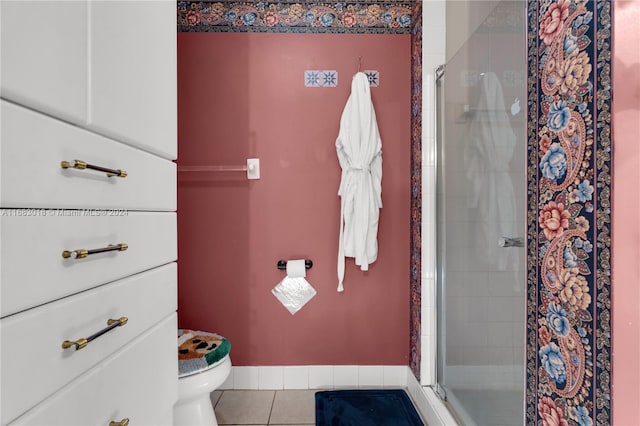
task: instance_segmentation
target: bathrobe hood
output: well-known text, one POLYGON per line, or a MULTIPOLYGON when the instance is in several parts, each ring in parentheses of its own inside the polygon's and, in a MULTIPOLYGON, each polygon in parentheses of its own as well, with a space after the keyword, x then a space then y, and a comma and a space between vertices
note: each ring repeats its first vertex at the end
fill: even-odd
POLYGON ((338 261, 337 269, 338 275, 338 291, 343 291, 343 285, 345 266, 345 257, 353 257, 361 270, 367 271, 369 265, 377 259, 377 238, 379 211, 382 206, 381 194, 382 162, 381 142, 370 92, 370 85, 366 74, 359 72, 353 76, 350 96, 344 109, 340 122, 340 128, 336 143, 337 154, 342 171, 338 194, 341 199, 341 210, 338 261))

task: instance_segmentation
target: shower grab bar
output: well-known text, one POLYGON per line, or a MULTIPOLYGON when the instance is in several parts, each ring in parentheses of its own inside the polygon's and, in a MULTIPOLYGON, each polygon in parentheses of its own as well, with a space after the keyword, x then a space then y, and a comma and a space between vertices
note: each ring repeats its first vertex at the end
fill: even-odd
POLYGON ((510 247, 524 247, 524 238, 522 237, 516 237, 512 238, 508 237, 502 237, 498 239, 498 246, 503 248, 510 247))
MULTIPOLYGON (((282 260, 278 260, 277 265, 277 269, 282 270, 286 270, 287 262, 288 261, 282 260)), ((305 269, 311 269, 313 265, 313 262, 309 259, 305 259, 305 269)))

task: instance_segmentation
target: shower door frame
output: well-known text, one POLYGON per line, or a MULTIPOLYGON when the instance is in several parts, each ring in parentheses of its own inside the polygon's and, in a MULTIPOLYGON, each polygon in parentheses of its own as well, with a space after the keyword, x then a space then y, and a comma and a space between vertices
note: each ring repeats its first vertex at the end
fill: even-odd
POLYGON ((444 163, 444 150, 440 149, 441 141, 444 141, 446 129, 444 125, 444 99, 446 64, 441 64, 436 68, 434 77, 434 95, 435 99, 434 117, 435 129, 434 156, 436 164, 435 175, 435 202, 434 215, 435 259, 434 284, 436 312, 434 316, 435 324, 434 330, 435 350, 434 382, 433 387, 435 393, 442 401, 447 401, 446 389, 441 384, 440 380, 442 375, 440 359, 444 359, 446 355, 446 333, 440 333, 440 327, 444 325, 444 320, 446 313, 446 306, 443 302, 446 290, 444 286, 442 275, 446 259, 446 253, 440 250, 440 242, 444 232, 438 225, 440 218, 444 217, 444 203, 438 203, 438 190, 444 182, 444 176, 440 174, 442 169, 439 165, 444 163))

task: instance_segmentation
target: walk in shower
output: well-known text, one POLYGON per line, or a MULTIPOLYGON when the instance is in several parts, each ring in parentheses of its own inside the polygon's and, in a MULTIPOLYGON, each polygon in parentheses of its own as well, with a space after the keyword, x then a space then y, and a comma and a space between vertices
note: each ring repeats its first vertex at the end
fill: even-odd
POLYGON ((464 425, 523 425, 524 413, 525 282, 526 160, 526 5, 524 1, 470 1, 454 3, 453 13, 447 8, 447 50, 451 49, 450 40, 465 40, 438 71, 436 77, 437 165, 436 232, 437 258, 437 344, 436 393, 447 402, 451 410, 464 425), (451 14, 463 9, 466 22, 453 22, 451 14))

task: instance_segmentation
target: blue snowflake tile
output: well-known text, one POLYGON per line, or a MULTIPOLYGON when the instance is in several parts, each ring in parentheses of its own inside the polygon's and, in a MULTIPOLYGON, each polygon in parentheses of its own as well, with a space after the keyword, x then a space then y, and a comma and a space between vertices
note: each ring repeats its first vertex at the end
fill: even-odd
POLYGON ((322 87, 323 75, 321 71, 315 70, 305 70, 304 77, 305 87, 322 87))
POLYGON ((380 78, 379 73, 379 71, 375 70, 364 70, 363 72, 367 75, 371 87, 378 87, 379 85, 380 78))
POLYGON ((338 74, 336 70, 323 70, 325 71, 321 71, 322 75, 322 83, 321 83, 323 87, 337 87, 338 83, 338 74))

